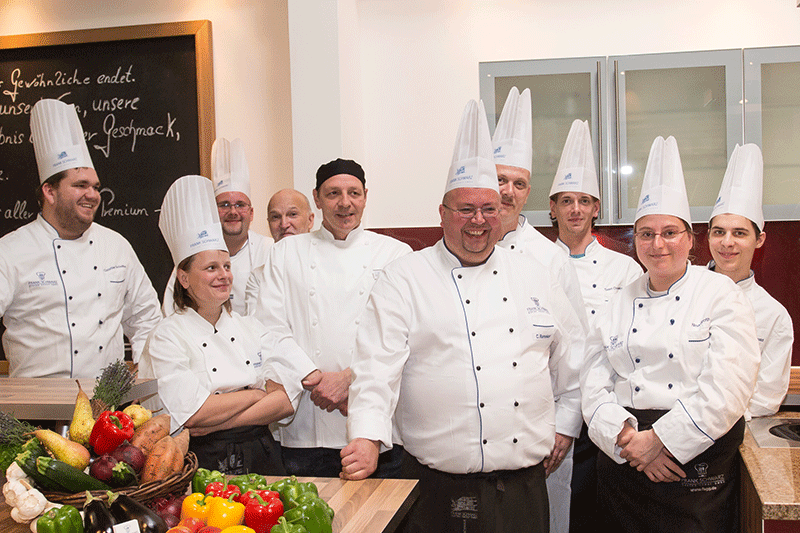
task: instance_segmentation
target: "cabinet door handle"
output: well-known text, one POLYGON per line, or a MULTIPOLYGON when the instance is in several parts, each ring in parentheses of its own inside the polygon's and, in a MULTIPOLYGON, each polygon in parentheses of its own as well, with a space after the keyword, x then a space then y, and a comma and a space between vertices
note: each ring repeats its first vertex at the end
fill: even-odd
POLYGON ((616 136, 615 140, 616 158, 616 173, 617 195, 617 215, 618 221, 622 221, 622 189, 620 168, 621 146, 621 141, 620 137, 621 133, 620 123, 621 117, 621 109, 619 95, 620 97, 620 85, 618 60, 614 60, 615 97, 616 105, 615 122, 616 136))
POLYGON ((601 106, 602 100, 601 96, 602 76, 602 62, 598 60, 597 63, 597 70, 596 74, 597 80, 596 84, 597 96, 597 123, 598 141, 595 145, 598 150, 598 173, 600 201, 602 206, 604 205, 603 196, 604 198, 603 177, 604 165, 603 150, 604 146, 602 142, 603 122, 603 110, 601 106))

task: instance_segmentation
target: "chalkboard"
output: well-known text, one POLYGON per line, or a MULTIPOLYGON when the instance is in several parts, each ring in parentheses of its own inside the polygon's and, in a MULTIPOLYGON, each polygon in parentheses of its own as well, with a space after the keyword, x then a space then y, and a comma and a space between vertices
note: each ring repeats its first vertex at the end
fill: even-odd
POLYGON ((135 249, 160 297, 172 268, 170 255, 157 226, 160 204, 169 186, 176 179, 187 174, 210 175, 210 151, 215 136, 210 21, 185 22, 0 37, 0 236, 34 219, 39 213, 34 191, 39 184, 34 152, 30 139, 30 112, 36 101, 52 97, 76 105, 95 168, 101 182, 101 202, 95 221, 124 235, 135 249))

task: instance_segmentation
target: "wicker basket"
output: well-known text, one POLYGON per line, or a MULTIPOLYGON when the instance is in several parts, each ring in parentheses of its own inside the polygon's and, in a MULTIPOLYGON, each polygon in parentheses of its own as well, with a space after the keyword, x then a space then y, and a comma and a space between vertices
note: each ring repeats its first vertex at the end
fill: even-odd
MULTIPOLYGON (((173 494, 181 494, 185 492, 198 468, 198 462, 194 452, 188 452, 185 458, 183 470, 159 481, 153 481, 137 486, 132 486, 114 489, 113 492, 127 495, 144 504, 148 504, 157 498, 173 494)), ((68 504, 81 509, 86 501, 86 492, 71 494, 60 492, 54 492, 42 491, 47 500, 55 503, 68 504)), ((107 491, 90 491, 95 498, 104 500, 108 499, 107 491)))

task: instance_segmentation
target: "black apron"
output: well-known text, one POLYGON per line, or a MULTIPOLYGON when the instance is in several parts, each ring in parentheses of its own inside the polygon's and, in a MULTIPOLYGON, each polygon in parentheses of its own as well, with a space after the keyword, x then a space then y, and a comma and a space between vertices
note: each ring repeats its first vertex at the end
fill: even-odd
POLYGON ((419 496, 398 530, 407 533, 488 533, 547 532, 549 528, 549 508, 545 480, 545 471, 542 463, 522 469, 470 474, 451 474, 435 470, 421 464, 409 453, 405 451, 401 471, 401 478, 419 480, 419 496))
MULTIPOLYGON (((742 417, 729 431, 705 451, 686 464, 675 461, 686 474, 686 478, 673 482, 653 482, 627 463, 618 464, 601 451, 598 455, 597 466, 599 508, 603 519, 602 525, 615 531, 692 533, 697 532, 738 532, 739 471, 738 448, 742 442, 745 423, 742 417)), ((627 408, 637 418, 640 431, 649 429, 667 410, 639 410, 627 408)))
POLYGON ((202 436, 190 438, 190 450, 196 454, 199 467, 219 471, 225 474, 238 475, 249 473, 256 473, 264 475, 286 475, 280 449, 269 430, 268 426, 245 426, 212 433, 202 436))

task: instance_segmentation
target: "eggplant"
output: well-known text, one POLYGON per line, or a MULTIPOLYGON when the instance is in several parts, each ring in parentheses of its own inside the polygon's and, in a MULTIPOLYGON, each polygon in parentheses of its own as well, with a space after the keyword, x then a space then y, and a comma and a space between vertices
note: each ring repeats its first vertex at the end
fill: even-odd
POLYGON ((113 526, 117 523, 109 508, 103 500, 93 497, 87 490, 87 500, 83 507, 84 515, 84 533, 114 533, 113 526))
POLYGON ((110 505, 110 510, 117 523, 133 520, 137 522, 141 533, 165 533, 169 528, 163 518, 159 516, 152 510, 127 495, 114 493, 109 497, 110 505))

